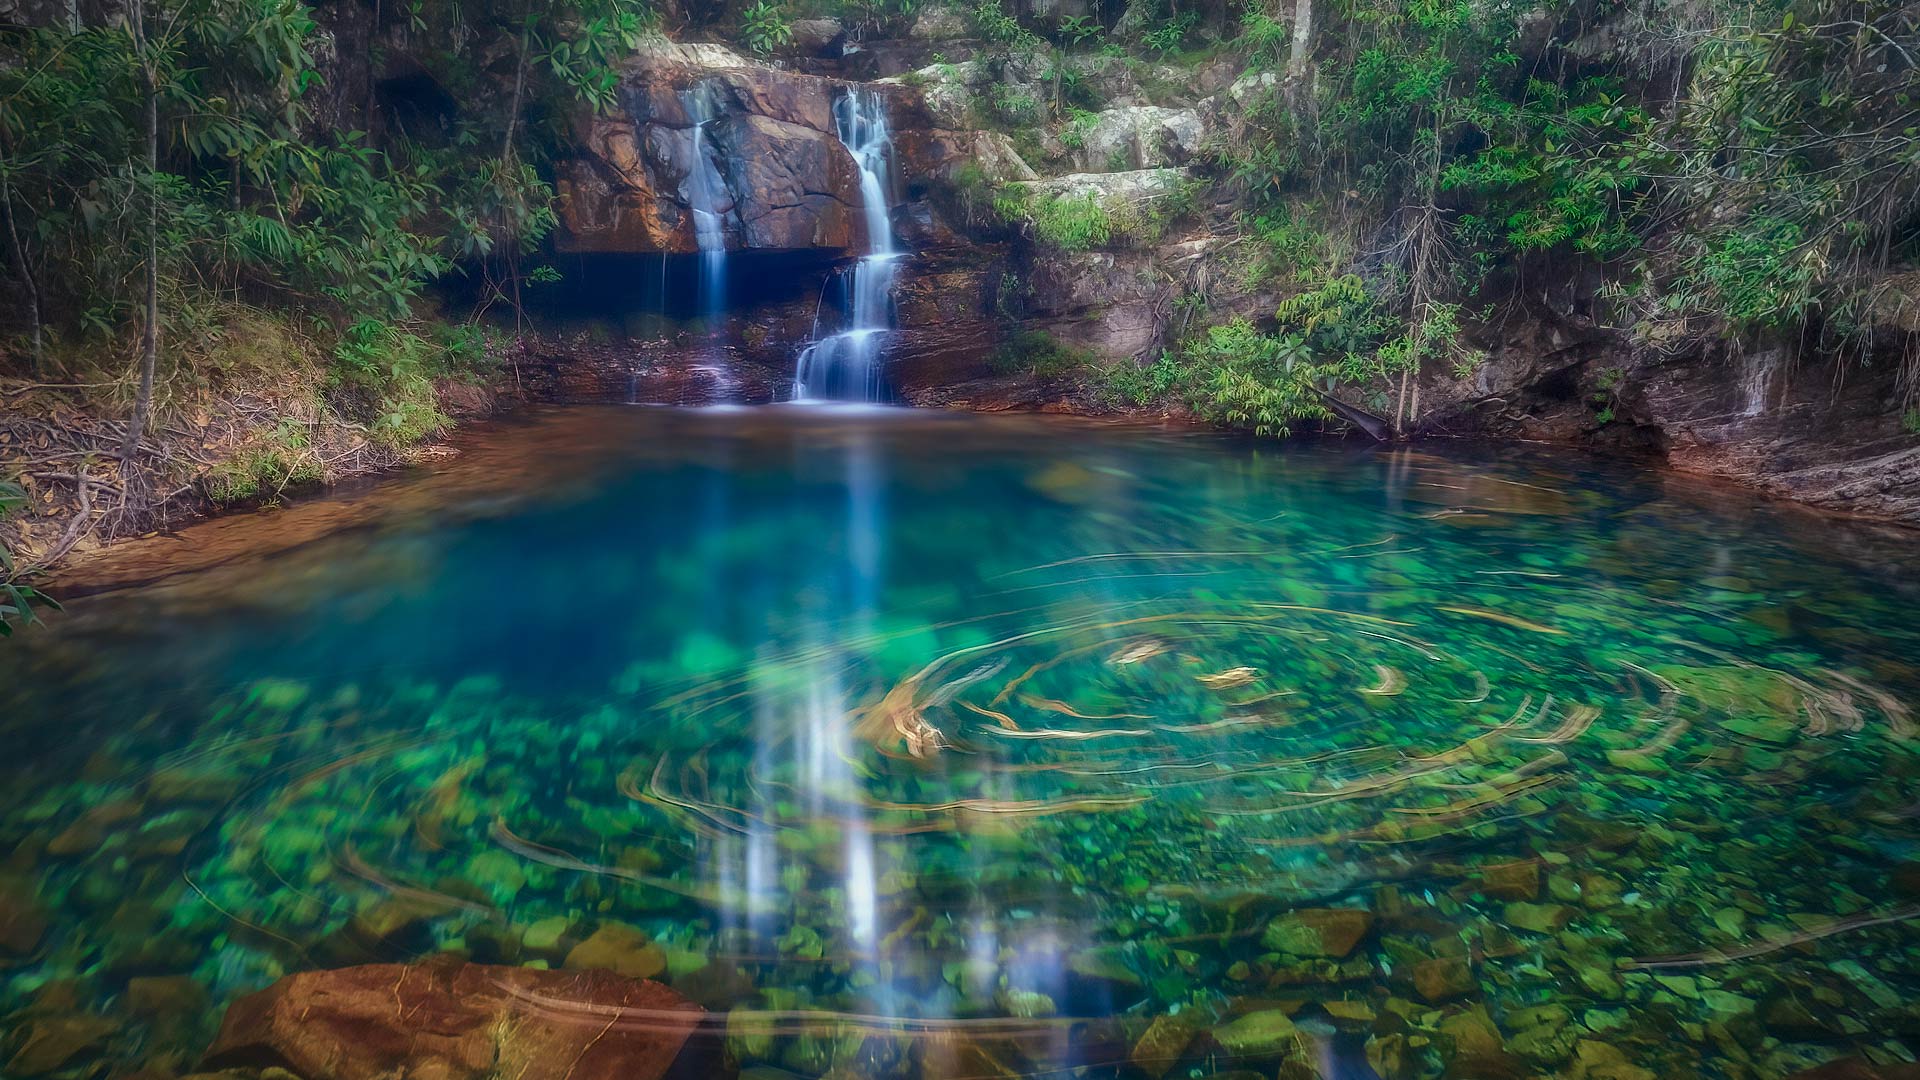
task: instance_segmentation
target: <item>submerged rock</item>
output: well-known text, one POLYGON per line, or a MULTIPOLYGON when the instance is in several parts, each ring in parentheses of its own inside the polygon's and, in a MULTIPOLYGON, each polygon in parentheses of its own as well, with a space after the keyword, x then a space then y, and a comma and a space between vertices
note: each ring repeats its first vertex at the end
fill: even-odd
POLYGON ((34 887, 27 880, 0 877, 0 955, 25 956, 37 947, 47 928, 47 918, 36 897, 34 887))
POLYGON ((1282 1056, 1292 1051, 1297 1044, 1299 1031, 1286 1010, 1268 1009, 1250 1013, 1213 1030, 1213 1039, 1225 1052, 1237 1057, 1257 1060, 1282 1056))
POLYGON ((1453 957, 1428 959, 1415 965, 1412 972, 1412 978, 1416 991, 1428 1002, 1439 1004, 1476 993, 1478 985, 1466 960, 1453 957))
POLYGON ((119 1028, 118 1024, 104 1018, 87 1014, 71 1014, 58 1016, 35 1018, 24 1025, 15 1052, 6 1062, 5 1075, 12 1077, 35 1077, 60 1069, 87 1051, 102 1044, 119 1028))
POLYGON ((1180 1060, 1198 1029, 1193 1020, 1184 1015, 1163 1015, 1154 1019, 1132 1047, 1127 1060, 1150 1080, 1159 1080, 1180 1060))
POLYGON ((1347 956, 1371 930, 1374 920, 1372 913, 1363 909, 1328 908, 1297 910, 1275 919, 1262 934, 1262 945, 1268 949, 1298 956, 1340 958, 1347 956))
POLYGON ((346 1080, 383 1075, 431 1076, 445 1080, 473 1080, 500 1075, 529 1080, 656 1080, 670 1068, 704 1011, 664 985, 597 971, 575 973, 477 965, 414 965, 382 964, 294 974, 231 1005, 201 1068, 277 1065, 307 1080, 346 1080))
POLYGON ((632 978, 651 979, 667 970, 668 959, 664 950, 645 931, 617 922, 604 923, 590 936, 567 953, 563 966, 569 970, 602 969, 632 978))

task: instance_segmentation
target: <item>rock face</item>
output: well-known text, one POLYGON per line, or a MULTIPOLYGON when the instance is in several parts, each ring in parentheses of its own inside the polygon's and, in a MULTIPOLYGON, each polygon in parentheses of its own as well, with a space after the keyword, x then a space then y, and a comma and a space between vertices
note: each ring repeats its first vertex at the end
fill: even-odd
POLYGON ((618 111, 584 118, 576 125, 581 154, 557 167, 562 231, 555 241, 559 251, 574 253, 690 253, 698 250, 694 211, 693 185, 696 168, 694 123, 686 95, 705 95, 711 114, 701 140, 724 190, 712 193, 729 248, 780 251, 822 250, 835 255, 864 248, 866 240, 857 166, 834 132, 833 104, 841 85, 827 79, 781 71, 751 62, 719 46, 661 44, 644 49, 621 68, 618 111))
POLYGON ((1142 170, 1184 164, 1198 153, 1203 135, 1202 120, 1194 110, 1141 105, 1107 110, 1096 115, 1080 134, 1080 144, 1074 155, 1078 165, 1087 172, 1142 170))
MULTIPOLYGON (((1561 310, 1542 303, 1500 335, 1483 341, 1490 358, 1468 379, 1429 376, 1422 390, 1428 405, 1420 431, 1438 434, 1514 437, 1654 454, 1685 471, 1728 478, 1779 496, 1858 515, 1920 523, 1920 438, 1901 429, 1896 356, 1878 357, 1865 366, 1856 360, 1792 359, 1765 345, 1726 343, 1670 349, 1595 325, 1576 310, 1561 310)), ((1901 327, 1888 326, 1885 338, 1902 341, 1901 327)))
POLYGON ((381 964, 296 974, 232 1004, 203 1063, 204 1070, 280 1067, 308 1080, 357 1080, 378 1076, 429 1076, 447 1080, 508 1076, 531 1080, 657 1080, 667 1072, 705 1011, 661 984, 624 978, 604 971, 554 972, 516 967, 381 964))

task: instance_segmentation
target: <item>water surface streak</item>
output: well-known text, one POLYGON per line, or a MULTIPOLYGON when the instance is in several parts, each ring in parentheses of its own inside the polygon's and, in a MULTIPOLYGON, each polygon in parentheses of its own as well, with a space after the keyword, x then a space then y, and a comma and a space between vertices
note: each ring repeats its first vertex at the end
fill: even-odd
POLYGON ((768 1076, 1155 1075, 1491 1076, 1780 1076, 1843 1052, 1900 1056, 1920 994, 1920 762, 1912 707, 1920 690, 1920 561, 1911 542, 1662 476, 1535 449, 1360 450, 1045 418, 960 417, 835 406, 708 413, 658 409, 557 409, 465 438, 461 457, 355 496, 201 526, 111 555, 95 575, 159 579, 74 599, 48 626, 0 646, 1 902, 47 920, 44 935, 1 956, 0 1016, 45 1000, 48 985, 118 1024, 91 1053, 122 1067, 203 1046, 223 1004, 292 970, 448 954, 486 963, 568 965, 594 934, 712 1011, 734 1062, 768 1076), (129 978, 183 975, 209 995, 205 1012, 165 1025, 127 1011, 129 978))

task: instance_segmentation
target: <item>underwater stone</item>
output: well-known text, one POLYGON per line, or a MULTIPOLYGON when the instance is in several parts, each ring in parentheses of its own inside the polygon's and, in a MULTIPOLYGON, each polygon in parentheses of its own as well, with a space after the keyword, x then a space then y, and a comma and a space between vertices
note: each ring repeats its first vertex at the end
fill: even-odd
POLYGON ((127 985, 124 1000, 127 1010, 137 1015, 155 1017, 196 1013, 206 1006, 206 991, 194 978, 184 975, 166 975, 162 976, 141 976, 130 979, 127 985))
POLYGON ((7 1062, 5 1074, 14 1077, 32 1077, 52 1072, 67 1064, 84 1052, 102 1044, 119 1026, 101 1017, 85 1014, 36 1018, 27 1022, 15 1053, 7 1062))
POLYGON ((157 803, 219 804, 229 801, 239 793, 242 783, 240 777, 229 774, 197 771, 180 768, 158 770, 148 778, 147 797, 157 803))
POLYGON ((47 918, 39 904, 33 886, 25 879, 0 877, 0 954, 23 956, 30 953, 37 947, 47 927, 47 918))
POLYGON ((1009 988, 996 995, 996 1003, 1011 1016, 1023 1019, 1031 1019, 1055 1016, 1058 1011, 1056 1003, 1049 995, 1035 991, 1009 988))
POLYGON ((1373 913, 1363 909, 1327 909, 1300 909, 1275 919, 1262 934, 1261 942, 1265 948, 1298 956, 1340 958, 1349 954, 1373 927, 1373 913))
POLYGON ((141 803, 130 799, 120 799, 100 805, 90 810, 49 841, 45 849, 47 854, 54 857, 68 857, 91 854, 105 841, 108 830, 114 826, 138 816, 141 810, 141 803))
POLYGON ((1465 1057, 1490 1057, 1504 1052, 1504 1040, 1484 1005, 1476 1005, 1468 1010, 1445 1017, 1438 1026, 1441 1033, 1452 1039, 1456 1053, 1465 1057))
POLYGON ((1213 1030, 1212 1038, 1225 1052, 1241 1058, 1262 1059, 1285 1055, 1298 1044, 1299 1031, 1285 1009, 1268 1009, 1248 1014, 1213 1030))
POLYGON ((619 922, 603 923, 586 939, 567 953, 563 966, 568 969, 599 968, 634 978, 654 978, 667 969, 667 954, 646 932, 619 922))
POLYGON ((310 1080, 402 1075, 461 1080, 507 1075, 529 1080, 658 1080, 671 1066, 704 1011, 662 984, 625 978, 606 972, 542 972, 522 967, 381 964, 296 974, 233 1002, 201 1067, 214 1070, 271 1060, 310 1080), (649 1016, 646 1024, 609 1025, 606 1018, 615 1009, 649 1016))
POLYGON ((1129 1051, 1128 1061, 1151 1080, 1160 1080, 1181 1057, 1198 1029, 1192 1019, 1184 1015, 1162 1015, 1154 1019, 1129 1051))
POLYGON ((1477 883, 1479 891, 1491 899, 1514 901, 1532 901, 1538 898, 1541 885, 1540 863, 1529 860, 1490 865, 1480 870, 1477 883))
POLYGON ((1478 992, 1478 985, 1467 962, 1461 958, 1447 957, 1426 960, 1414 966, 1412 973, 1413 984, 1419 995, 1430 1003, 1439 1004, 1478 992))
POLYGON ((1068 970, 1078 976, 1090 980, 1134 987, 1142 985, 1141 976, 1128 965, 1124 949, 1114 946, 1100 946, 1079 950, 1068 959, 1068 970))
POLYGON ((572 930, 572 919, 563 915, 556 915, 538 920, 527 928, 521 939, 521 945, 526 949, 536 952, 546 952, 556 949, 562 940, 572 930))
POLYGON ((1575 915, 1573 908, 1561 905, 1516 902, 1507 904, 1503 912, 1503 919, 1509 925, 1520 929, 1542 934, 1556 933, 1565 928, 1575 915))
POLYGON ((1577 1044, 1575 1064, 1570 1071, 1572 1076, 1586 1080, 1661 1080, 1656 1073, 1631 1063, 1622 1051, 1612 1045, 1592 1040, 1582 1040, 1577 1044))

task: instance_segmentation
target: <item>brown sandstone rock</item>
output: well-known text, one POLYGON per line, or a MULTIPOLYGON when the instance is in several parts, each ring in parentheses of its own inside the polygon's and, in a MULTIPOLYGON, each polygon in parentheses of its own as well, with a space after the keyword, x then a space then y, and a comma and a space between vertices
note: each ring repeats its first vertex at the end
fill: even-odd
POLYGON ((1298 909, 1275 919, 1262 934, 1262 944, 1269 949, 1298 956, 1341 958, 1349 954, 1373 927, 1373 917, 1371 911, 1349 908, 1298 909))
POLYGON ((704 1012, 664 985, 598 971, 556 972, 510 967, 379 964, 295 974, 232 1004, 201 1069, 280 1066, 308 1080, 358 1080, 387 1074, 462 1080, 509 1075, 524 1080, 658 1080, 670 1067, 704 1012))
POLYGON ((1134 1068, 1152 1080, 1162 1078, 1183 1055, 1197 1031, 1197 1027, 1191 1018, 1183 1015, 1163 1015, 1154 1019, 1130 1050, 1127 1058, 1134 1068))
POLYGON ((1449 957, 1426 960, 1415 965, 1412 972, 1413 983, 1420 996, 1429 1002, 1439 1004, 1477 992, 1478 985, 1467 962, 1463 959, 1449 957))
POLYGON ((555 240, 561 251, 589 253, 690 253, 698 250, 694 210, 689 204, 689 178, 702 166, 693 154, 693 122, 681 93, 699 86, 714 110, 702 139, 724 189, 713 193, 730 249, 781 251, 822 250, 835 254, 864 249, 867 242, 857 166, 835 135, 833 106, 842 86, 832 80, 775 69, 714 46, 664 44, 645 47, 621 67, 619 111, 582 117, 575 130, 580 153, 558 166, 556 179, 563 230, 555 240))
POLYGON ((1533 901, 1538 898, 1541 886, 1540 864, 1532 859, 1484 866, 1479 872, 1478 889, 1489 898, 1511 901, 1533 901))

